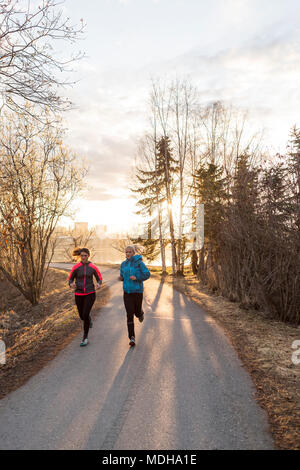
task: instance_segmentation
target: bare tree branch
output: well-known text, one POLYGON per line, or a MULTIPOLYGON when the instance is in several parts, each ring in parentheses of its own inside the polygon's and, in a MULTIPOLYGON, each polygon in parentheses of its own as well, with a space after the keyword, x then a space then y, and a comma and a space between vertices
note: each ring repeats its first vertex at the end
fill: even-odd
POLYGON ((71 104, 69 100, 60 96, 60 87, 73 83, 62 77, 69 69, 69 65, 83 56, 81 52, 72 57, 64 58, 54 52, 53 43, 59 44, 63 41, 73 44, 79 39, 85 28, 82 20, 79 26, 72 25, 69 18, 65 18, 60 7, 65 1, 53 0, 42 0, 38 6, 35 2, 21 2, 17 0, 9 0, 0 3, 0 107, 6 106, 12 110, 23 111, 25 100, 37 105, 46 106, 56 112, 68 108, 71 104))

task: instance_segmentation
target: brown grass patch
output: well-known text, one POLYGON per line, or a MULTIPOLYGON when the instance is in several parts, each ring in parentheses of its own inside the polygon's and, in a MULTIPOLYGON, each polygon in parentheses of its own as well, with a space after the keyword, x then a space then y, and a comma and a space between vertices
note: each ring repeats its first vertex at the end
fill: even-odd
MULTIPOLYGON (((243 363, 251 375, 257 390, 256 396, 259 403, 266 410, 276 447, 280 449, 300 449, 300 400, 299 393, 300 365, 293 365, 291 358, 293 351, 291 347, 294 340, 300 339, 300 328, 277 321, 256 310, 247 310, 240 308, 238 304, 231 302, 220 295, 214 294, 200 284, 196 277, 189 272, 185 278, 172 278, 172 276, 166 276, 165 281, 172 284, 174 288, 185 294, 212 315, 224 329, 243 363)), ((150 269, 154 278, 161 279, 157 271, 150 269)))
MULTIPOLYGON (((2 295, 0 302, 0 338, 6 343, 6 365, 0 365, 0 399, 10 392, 21 386, 32 376, 52 359, 83 329, 74 301, 74 293, 69 288, 67 282, 67 272, 52 268, 48 272, 45 284, 45 288, 40 303, 36 306, 32 306, 18 291, 5 280, 0 280, 0 288, 2 295)), ((109 289, 105 282, 97 294, 93 310, 93 316, 98 315, 101 308, 109 299, 109 289)))

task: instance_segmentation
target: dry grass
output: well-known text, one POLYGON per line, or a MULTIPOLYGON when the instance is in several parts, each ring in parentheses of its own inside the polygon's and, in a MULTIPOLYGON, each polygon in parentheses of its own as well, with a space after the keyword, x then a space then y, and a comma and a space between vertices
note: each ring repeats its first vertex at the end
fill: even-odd
MULTIPOLYGON (((6 343, 6 365, 0 365, 0 399, 8 393, 22 385, 33 375, 52 359, 81 331, 82 327, 74 301, 74 294, 67 285, 67 272, 55 269, 50 269, 46 280, 44 292, 38 305, 33 307, 20 293, 5 280, 0 280, 0 289, 2 294, 0 306, 0 338, 6 343)), ((109 288, 104 284, 98 293, 93 309, 93 315, 98 314, 100 308, 109 300, 109 288)))
MULTIPOLYGON (((185 294, 211 314, 224 329, 242 361, 244 365, 250 373, 257 389, 257 400, 267 413, 271 429, 277 448, 282 449, 300 449, 300 398, 299 393, 300 365, 294 365, 291 360, 293 350, 291 346, 294 340, 300 339, 300 329, 267 317, 264 313, 253 310, 244 310, 236 303, 231 302, 221 296, 215 294, 200 286, 198 279, 189 271, 185 277, 172 280, 172 276, 168 276, 164 279, 175 287, 174 288, 185 294)), ((152 277, 161 279, 157 269, 151 269, 152 277)))

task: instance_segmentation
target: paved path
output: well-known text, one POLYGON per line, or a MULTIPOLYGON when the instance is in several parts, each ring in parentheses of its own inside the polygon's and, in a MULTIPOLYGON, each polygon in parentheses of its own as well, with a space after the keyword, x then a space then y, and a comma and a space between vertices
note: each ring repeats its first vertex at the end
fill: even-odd
POLYGON ((0 449, 184 449, 273 449, 273 442, 268 431, 266 416, 254 399, 255 390, 250 378, 221 329, 202 309, 170 286, 153 279, 146 280, 144 301, 145 319, 143 324, 136 323, 137 347, 129 350, 122 294, 122 284, 116 280, 118 273, 115 269, 103 268, 102 273, 111 290, 111 299, 95 320, 89 336, 90 344, 85 348, 79 348, 81 335, 70 343, 58 356, 23 386, 0 401, 0 449))

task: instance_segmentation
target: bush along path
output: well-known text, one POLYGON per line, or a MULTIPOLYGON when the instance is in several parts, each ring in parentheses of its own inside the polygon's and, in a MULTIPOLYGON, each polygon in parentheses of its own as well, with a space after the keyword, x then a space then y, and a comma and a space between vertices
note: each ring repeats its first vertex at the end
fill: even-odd
MULTIPOLYGON (((199 280, 189 271, 184 278, 165 277, 165 282, 184 294, 210 314, 224 330, 249 373, 256 387, 256 398, 259 404, 266 410, 271 430, 277 448, 300 450, 300 365, 293 362, 292 358, 294 350, 292 346, 296 340, 300 340, 300 327, 279 321, 260 311, 242 308, 237 302, 232 302, 200 285, 199 280)), ((153 267, 151 277, 161 279, 157 269, 153 267)))

